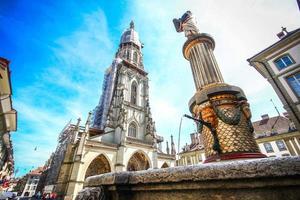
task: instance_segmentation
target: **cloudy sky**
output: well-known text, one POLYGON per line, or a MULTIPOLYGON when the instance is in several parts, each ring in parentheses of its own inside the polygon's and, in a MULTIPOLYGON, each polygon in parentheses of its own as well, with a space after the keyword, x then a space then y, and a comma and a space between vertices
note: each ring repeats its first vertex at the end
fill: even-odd
MULTIPOLYGON (((270 101, 271 97, 281 112, 284 111, 281 103, 269 84, 245 60, 278 40, 276 34, 281 30, 281 26, 287 27, 290 31, 300 27, 299 11, 295 0, 230 0, 226 1, 216 0, 201 0, 179 1, 170 0, 160 1, 141 0, 137 1, 52 1, 0 0, 0 56, 11 61, 11 74, 13 90, 13 104, 18 113, 18 131, 12 134, 16 169, 20 170, 16 176, 22 175, 34 167, 44 164, 56 147, 58 135, 66 123, 71 119, 74 124, 78 117, 82 117, 84 123, 88 112, 96 106, 100 97, 104 71, 111 63, 118 46, 121 34, 129 25, 130 20, 134 20, 136 29, 139 33, 141 41, 146 45, 143 50, 145 69, 149 72, 150 86, 150 103, 159 134, 169 140, 172 133, 177 143, 180 118, 185 113, 189 113, 187 104, 195 91, 192 75, 188 61, 182 57, 182 47, 185 40, 184 34, 175 32, 172 22, 173 17, 178 18, 187 10, 191 10, 197 18, 200 31, 211 34, 216 42, 215 55, 226 82, 243 88, 249 100, 253 114, 253 121, 258 120, 262 114, 277 115, 270 101)), ((182 135, 181 146, 189 141, 189 135, 194 129, 193 122, 184 118, 182 126, 182 135)))

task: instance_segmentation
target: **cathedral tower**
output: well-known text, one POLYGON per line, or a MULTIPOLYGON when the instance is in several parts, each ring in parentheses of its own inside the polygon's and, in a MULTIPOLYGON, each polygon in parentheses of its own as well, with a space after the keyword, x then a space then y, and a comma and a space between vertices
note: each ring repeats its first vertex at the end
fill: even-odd
POLYGON ((102 133, 101 141, 108 141, 123 144, 127 137, 138 139, 151 143, 155 143, 155 125, 152 119, 149 104, 148 78, 147 73, 144 69, 141 49, 143 47, 138 34, 134 29, 134 24, 132 21, 129 28, 122 34, 119 46, 112 64, 106 71, 103 86, 103 92, 99 104, 94 110, 91 128, 92 132, 97 131, 102 133))
POLYGON ((115 167, 117 171, 130 170, 129 168, 125 169, 124 163, 126 159, 125 151, 129 145, 138 143, 142 145, 150 146, 152 150, 151 159, 154 163, 150 165, 153 169, 157 167, 157 153, 163 152, 157 147, 164 139, 156 134, 155 123, 152 118, 151 111, 149 104, 149 94, 148 75, 144 68, 142 51, 143 45, 140 41, 138 33, 135 30, 134 23, 131 21, 129 28, 122 34, 119 46, 112 64, 106 71, 104 79, 102 95, 98 105, 94 110, 93 117, 91 122, 90 135, 93 139, 103 142, 118 144, 118 150, 115 167))
POLYGON ((105 72, 101 97, 99 103, 94 110, 91 117, 89 116, 84 127, 80 127, 80 120, 76 125, 72 125, 73 129, 66 133, 73 139, 66 144, 66 151, 62 153, 60 161, 61 165, 56 183, 55 192, 60 195, 74 200, 78 191, 82 190, 84 181, 87 177, 109 172, 145 170, 152 168, 170 167, 175 165, 175 154, 162 153, 161 144, 163 141, 163 137, 157 135, 149 104, 149 94, 148 77, 143 65, 142 44, 139 39, 139 35, 135 30, 134 23, 131 22, 129 28, 122 34, 118 49, 112 63, 105 72))

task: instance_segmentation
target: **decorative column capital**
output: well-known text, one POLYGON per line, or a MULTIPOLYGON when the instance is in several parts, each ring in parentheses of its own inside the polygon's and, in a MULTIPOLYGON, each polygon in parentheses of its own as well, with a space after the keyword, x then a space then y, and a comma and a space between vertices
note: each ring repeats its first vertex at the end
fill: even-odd
POLYGON ((184 44, 182 51, 185 58, 185 59, 190 60, 190 52, 191 48, 195 46, 197 44, 202 43, 206 43, 213 51, 215 47, 215 42, 213 38, 213 37, 206 33, 199 33, 194 35, 189 38, 188 39, 184 44))

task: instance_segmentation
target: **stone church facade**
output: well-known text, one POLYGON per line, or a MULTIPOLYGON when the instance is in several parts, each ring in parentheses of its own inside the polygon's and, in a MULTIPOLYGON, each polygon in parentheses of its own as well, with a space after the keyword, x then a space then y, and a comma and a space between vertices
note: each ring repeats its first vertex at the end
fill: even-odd
POLYGON ((167 153, 163 153, 161 146, 164 138, 156 134, 155 122, 152 117, 149 100, 149 89, 147 72, 144 70, 142 50, 143 45, 139 40, 138 34, 134 29, 134 25, 132 21, 129 28, 122 34, 120 44, 112 64, 106 71, 104 79, 102 95, 98 104, 94 110, 89 116, 84 126, 80 126, 80 118, 76 125, 72 124, 68 124, 61 133, 57 151, 52 157, 53 166, 61 166, 52 170, 48 175, 51 180, 45 188, 49 188, 48 192, 53 191, 67 199, 74 199, 78 191, 82 190, 84 181, 87 177, 109 172, 128 171, 134 171, 168 167, 175 166, 175 145, 171 136, 171 152, 167 145, 167 153))

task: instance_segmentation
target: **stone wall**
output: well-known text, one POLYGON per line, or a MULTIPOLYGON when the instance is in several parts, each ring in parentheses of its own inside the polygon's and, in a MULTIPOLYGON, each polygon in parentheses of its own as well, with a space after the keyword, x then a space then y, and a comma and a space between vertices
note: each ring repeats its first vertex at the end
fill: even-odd
POLYGON ((253 200, 260 199, 268 200, 285 199, 300 199, 300 157, 287 157, 285 158, 270 158, 222 162, 196 165, 192 166, 185 166, 152 170, 133 172, 125 172, 109 173, 88 178, 85 183, 85 188, 78 194, 77 199, 111 199, 126 200, 130 199, 135 200, 174 199, 182 199, 186 200, 193 199, 207 200, 216 199, 220 200, 225 199, 241 199, 245 200, 249 199, 253 200))

